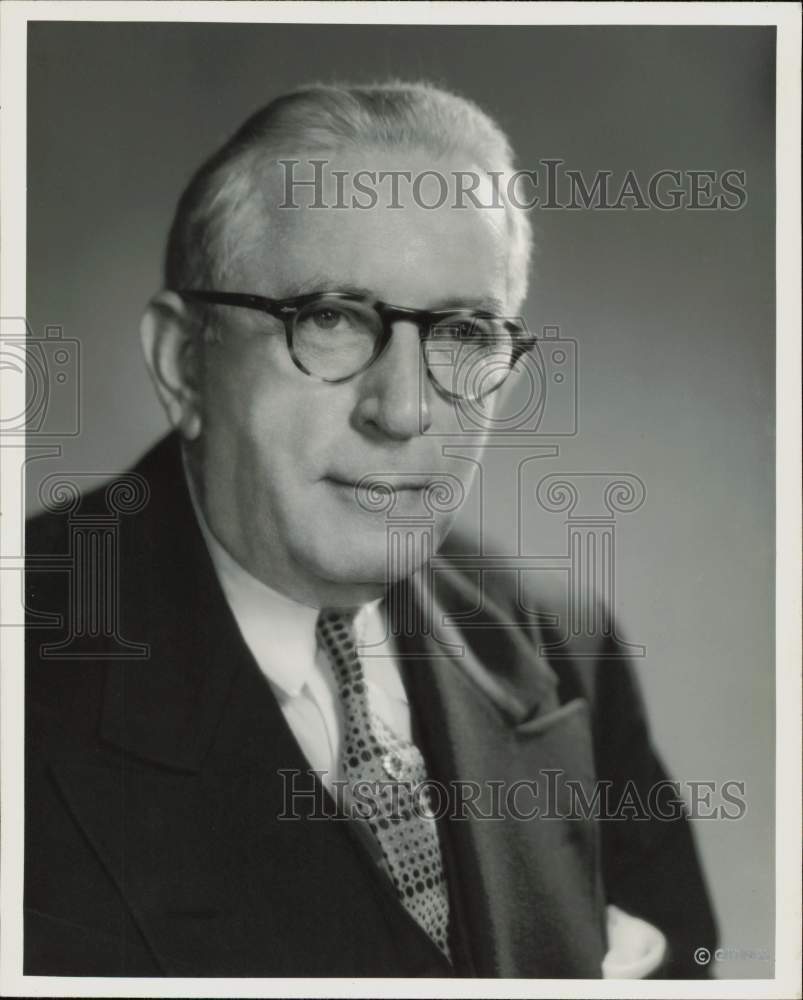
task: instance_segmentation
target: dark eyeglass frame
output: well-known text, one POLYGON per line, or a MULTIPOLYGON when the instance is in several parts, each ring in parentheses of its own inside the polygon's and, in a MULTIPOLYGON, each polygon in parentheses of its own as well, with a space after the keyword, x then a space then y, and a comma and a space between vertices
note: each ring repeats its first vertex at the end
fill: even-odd
MULTIPOLYGON (((288 352, 295 366, 307 376, 326 383, 338 384, 350 381, 372 366, 388 346, 395 322, 404 321, 416 324, 422 342, 428 339, 427 334, 433 327, 448 320, 463 321, 491 320, 501 323, 504 329, 513 336, 513 347, 510 364, 511 371, 518 360, 535 346, 536 337, 528 331, 522 321, 516 322, 483 310, 459 309, 424 310, 393 305, 361 294, 342 291, 320 291, 283 299, 276 299, 256 294, 209 290, 180 289, 175 292, 184 299, 209 304, 246 308, 264 313, 283 321, 288 352), (298 357, 294 349, 293 336, 295 318, 303 308, 318 299, 335 300, 356 303, 374 310, 382 320, 382 331, 372 355, 358 370, 346 376, 327 378, 309 371, 298 357)), ((438 391, 450 399, 463 401, 466 397, 451 392, 435 380, 427 364, 428 377, 438 391)), ((497 390, 506 381, 506 376, 486 394, 497 390)), ((473 339, 482 341, 482 336, 473 339)))

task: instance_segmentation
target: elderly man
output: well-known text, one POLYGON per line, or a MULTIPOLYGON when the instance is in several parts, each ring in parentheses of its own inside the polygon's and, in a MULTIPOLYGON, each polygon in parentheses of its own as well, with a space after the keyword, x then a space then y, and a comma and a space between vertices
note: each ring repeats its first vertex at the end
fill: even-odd
POLYGON ((444 539, 476 467, 445 448, 460 406, 490 416, 511 371, 526 363, 534 342, 517 316, 526 291, 530 230, 504 188, 513 170, 510 149, 498 127, 472 103, 426 85, 361 87, 316 87, 280 98, 252 117, 196 174, 180 201, 169 238, 164 289, 150 302, 141 327, 146 362, 173 429, 124 480, 143 494, 107 547, 106 588, 95 603, 75 599, 101 590, 90 546, 76 546, 76 526, 103 516, 113 486, 38 517, 29 527, 25 972, 64 975, 302 976, 689 976, 702 974, 692 952, 713 945, 713 924, 688 826, 681 814, 596 820, 592 810, 565 809, 571 790, 589 804, 601 786, 644 795, 666 781, 648 738, 643 707, 628 667, 601 641, 594 657, 547 659, 541 651, 560 630, 524 616, 500 575, 461 568, 461 542, 444 539), (83 647, 60 643, 52 623, 82 634, 83 647), (92 607, 114 627, 87 626, 92 607), (471 630, 448 623, 472 610, 471 630), (48 566, 48 556, 66 556, 68 568, 48 566))

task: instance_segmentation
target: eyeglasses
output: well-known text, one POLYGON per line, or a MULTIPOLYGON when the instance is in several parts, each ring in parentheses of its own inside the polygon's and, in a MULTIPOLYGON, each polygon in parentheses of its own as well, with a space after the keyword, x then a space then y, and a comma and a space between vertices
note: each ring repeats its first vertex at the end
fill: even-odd
POLYGON ((488 312, 464 309, 422 310, 391 305, 362 295, 339 291, 318 292, 285 299, 273 299, 254 294, 200 290, 181 290, 176 293, 191 301, 244 308, 259 311, 283 321, 288 351, 296 367, 309 376, 329 383, 343 383, 365 371, 380 357, 390 341, 395 323, 402 321, 417 325, 428 377, 440 393, 450 399, 478 401, 499 388, 522 355, 532 348, 535 341, 522 320, 500 317, 488 312))

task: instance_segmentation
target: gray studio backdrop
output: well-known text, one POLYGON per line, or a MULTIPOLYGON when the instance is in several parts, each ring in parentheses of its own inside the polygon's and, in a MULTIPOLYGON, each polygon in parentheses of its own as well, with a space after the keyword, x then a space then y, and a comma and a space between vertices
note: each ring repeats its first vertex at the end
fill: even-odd
POLYGON ((640 179, 665 169, 746 171, 747 202, 740 211, 534 211, 539 249, 526 313, 533 327, 551 324, 577 343, 577 435, 543 440, 560 446, 559 455, 530 462, 523 480, 529 503, 517 519, 516 467, 528 451, 497 449, 487 459, 487 520, 501 551, 516 552, 518 523, 526 552, 559 556, 566 551, 566 514, 544 512, 532 499, 537 479, 551 472, 630 473, 646 484, 646 502, 617 521, 615 607, 627 638, 647 649, 638 664, 657 744, 679 780, 744 781, 747 812, 740 820, 698 819, 694 824, 728 953, 715 967, 718 976, 770 976, 772 963, 749 953, 771 952, 773 931, 774 670, 773 664, 774 436, 774 28, 373 27, 38 23, 28 29, 28 318, 35 337, 61 326, 67 379, 51 385, 55 420, 77 390, 81 433, 56 439, 62 454, 33 460, 28 479, 28 509, 37 510, 39 483, 52 472, 89 473, 86 483, 124 469, 166 428, 142 364, 137 331, 141 309, 158 284, 164 239, 176 198, 194 167, 249 113, 279 93, 311 80, 425 77, 474 98, 496 117, 512 138, 520 167, 534 169, 548 157, 585 172, 634 170, 640 179))

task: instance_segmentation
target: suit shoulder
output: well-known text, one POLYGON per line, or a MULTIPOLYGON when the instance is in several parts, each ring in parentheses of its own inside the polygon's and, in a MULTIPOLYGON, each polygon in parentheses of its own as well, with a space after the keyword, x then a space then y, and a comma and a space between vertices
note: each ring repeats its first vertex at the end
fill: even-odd
MULTIPOLYGON (((605 631, 595 636, 573 635, 569 626, 569 587, 554 573, 528 573, 513 565, 500 565, 501 561, 479 556, 469 540, 453 533, 442 548, 434 585, 438 602, 450 612, 474 610, 471 626, 484 630, 489 636, 502 638, 512 628, 530 647, 531 655, 546 663, 556 676, 561 702, 582 696, 590 703, 593 711, 599 709, 608 714, 605 706, 622 698, 639 700, 639 693, 631 662, 616 645, 613 636, 615 630, 609 610, 598 605, 596 620, 610 622, 605 631)), ((488 647, 499 640, 491 638, 488 647)))

